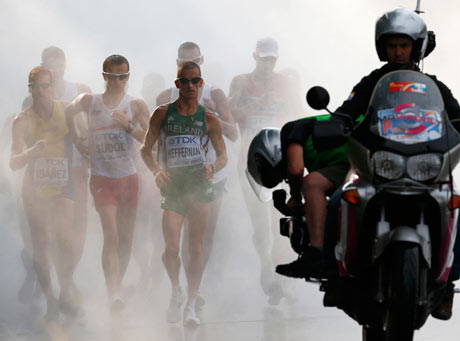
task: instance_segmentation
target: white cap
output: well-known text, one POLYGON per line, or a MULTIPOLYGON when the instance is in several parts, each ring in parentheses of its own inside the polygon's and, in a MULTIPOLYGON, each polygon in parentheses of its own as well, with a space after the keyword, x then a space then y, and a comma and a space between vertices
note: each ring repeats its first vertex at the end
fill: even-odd
POLYGON ((273 57, 278 58, 278 44, 273 38, 267 37, 268 38, 263 38, 257 41, 256 48, 255 52, 258 57, 273 57))

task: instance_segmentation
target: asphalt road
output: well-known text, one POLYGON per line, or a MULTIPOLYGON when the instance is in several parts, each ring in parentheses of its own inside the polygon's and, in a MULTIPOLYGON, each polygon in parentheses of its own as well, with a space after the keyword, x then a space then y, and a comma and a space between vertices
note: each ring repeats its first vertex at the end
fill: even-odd
MULTIPOLYGON (((108 311, 100 258, 102 237, 98 220, 94 210, 90 208, 90 221, 83 258, 75 275, 75 279, 83 294, 83 315, 73 321, 62 320, 60 324, 46 324, 43 320, 43 303, 40 299, 32 306, 18 303, 17 294, 25 275, 20 256, 22 242, 19 234, 13 200, 4 192, 0 197, 0 213, 2 217, 0 245, 0 341, 50 340, 55 341, 80 340, 141 341, 145 340, 162 341, 227 341, 263 340, 272 341, 339 340, 343 341, 360 340, 361 328, 339 309, 322 307, 322 297, 317 285, 306 283, 300 280, 284 280, 282 284, 286 295, 277 306, 269 305, 259 283, 260 266, 251 239, 248 215, 241 200, 229 194, 224 206, 233 210, 223 210, 221 218, 222 225, 216 233, 215 244, 210 263, 203 278, 201 291, 207 303, 200 313, 202 324, 197 328, 184 328, 181 323, 169 324, 165 321, 165 312, 168 305, 170 290, 169 282, 162 270, 153 275, 158 286, 149 285, 147 290, 138 290, 139 268, 136 262, 132 260, 124 282, 124 297, 128 306, 119 316, 112 316, 108 311)), ((429 319, 421 331, 416 332, 415 340, 432 340, 457 341, 460 333, 460 302, 457 296, 453 319, 446 322, 429 319)), ((280 247, 287 248, 288 240, 280 240, 280 247)), ((293 259, 294 255, 290 252, 286 259, 293 259)), ((240 195, 237 188, 233 186, 236 196, 240 195)), ((182 284, 186 280, 182 274, 182 284)))

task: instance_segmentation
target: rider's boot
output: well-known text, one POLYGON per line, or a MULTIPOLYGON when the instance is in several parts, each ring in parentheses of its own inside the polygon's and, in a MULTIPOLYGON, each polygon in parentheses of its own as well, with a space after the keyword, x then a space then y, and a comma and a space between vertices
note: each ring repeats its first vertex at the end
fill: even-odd
POLYGON ((319 278, 323 277, 322 274, 322 251, 316 247, 309 245, 305 251, 298 259, 292 262, 287 264, 279 265, 275 268, 277 273, 288 277, 297 278, 319 278))

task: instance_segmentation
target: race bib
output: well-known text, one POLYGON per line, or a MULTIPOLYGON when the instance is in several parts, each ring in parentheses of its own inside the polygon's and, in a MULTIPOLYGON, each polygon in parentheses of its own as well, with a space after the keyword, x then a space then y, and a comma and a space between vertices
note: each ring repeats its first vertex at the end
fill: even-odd
POLYGON ((123 159, 129 158, 129 149, 125 131, 115 130, 106 130, 99 132, 95 132, 92 138, 94 139, 93 146, 93 151, 97 160, 102 161, 107 161, 123 159))
POLYGON ((167 167, 170 168, 189 166, 198 164, 203 163, 203 159, 201 147, 201 140, 199 136, 193 135, 179 135, 175 136, 169 136, 165 139, 167 158, 167 167))
POLYGON ((69 179, 68 158, 40 158, 36 160, 34 170, 34 183, 41 187, 63 187, 68 183, 69 179))

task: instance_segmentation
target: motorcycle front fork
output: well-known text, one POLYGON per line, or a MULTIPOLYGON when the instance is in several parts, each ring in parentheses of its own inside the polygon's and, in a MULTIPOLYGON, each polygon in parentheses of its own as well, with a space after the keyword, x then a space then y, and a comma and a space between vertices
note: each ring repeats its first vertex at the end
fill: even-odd
MULTIPOLYGON (((377 270, 376 275, 377 289, 375 299, 379 304, 385 303, 386 293, 386 288, 385 273, 385 262, 377 261, 377 270)), ((427 288, 428 268, 425 266, 421 266, 419 273, 419 288, 417 304, 420 306, 427 304, 427 288)), ((379 238, 385 238, 384 236, 389 235, 391 230, 389 222, 386 220, 385 207, 383 204, 382 206, 380 214, 380 219, 377 223, 376 235, 374 243, 377 243, 379 238)), ((428 231, 424 219, 424 212, 422 208, 420 212, 419 224, 417 224, 417 229, 421 233, 426 235, 428 231)))

